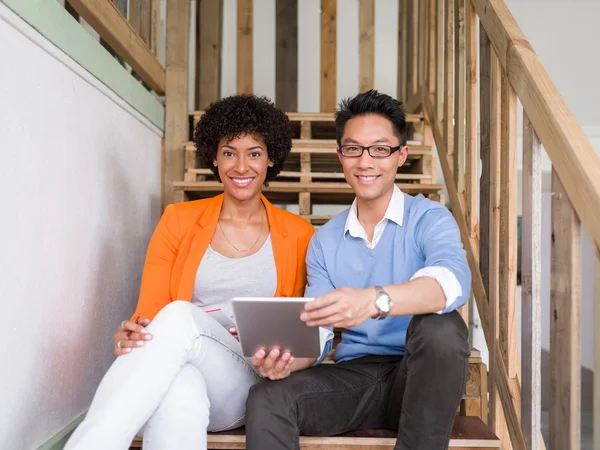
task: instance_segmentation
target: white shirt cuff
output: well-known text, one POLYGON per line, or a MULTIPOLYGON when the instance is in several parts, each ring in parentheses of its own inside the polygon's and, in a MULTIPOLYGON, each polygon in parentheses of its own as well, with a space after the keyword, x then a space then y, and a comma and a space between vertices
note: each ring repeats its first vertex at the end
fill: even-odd
POLYGON ((333 339, 334 335, 333 331, 323 327, 319 327, 320 343, 320 351, 322 355, 326 344, 329 340, 333 339))
MULTIPOLYGON (((440 266, 428 266, 417 271, 410 279, 413 280, 422 277, 429 277, 433 278, 438 282, 442 289, 446 298, 446 304, 444 309, 448 308, 451 305, 462 295, 462 289, 456 277, 448 268, 440 266)), ((440 314, 444 311, 441 310, 436 313, 440 314)))

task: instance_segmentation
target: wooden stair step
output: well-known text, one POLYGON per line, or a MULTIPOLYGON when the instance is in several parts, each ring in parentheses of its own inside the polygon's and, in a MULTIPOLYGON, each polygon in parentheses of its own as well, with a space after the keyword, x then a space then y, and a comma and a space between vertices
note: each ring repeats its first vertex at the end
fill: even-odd
MULTIPOLYGON (((379 429, 375 430, 359 430, 332 437, 316 437, 300 436, 300 449, 305 450, 317 450, 321 449, 336 450, 355 450, 394 449, 396 434, 393 430, 379 429)), ((457 416, 451 434, 449 448, 456 450, 487 450, 501 448, 500 442, 494 434, 479 418, 457 416)), ((243 427, 235 430, 217 433, 209 433, 208 440, 208 449, 233 450, 245 450, 245 432, 243 427)), ((142 449, 141 439, 136 438, 132 444, 131 449, 142 449)))
MULTIPOLYGON (((328 155, 337 158, 336 150, 337 144, 334 140, 326 139, 294 139, 292 145, 291 154, 300 153, 308 153, 312 155, 328 155)), ((409 144, 408 159, 419 159, 422 155, 432 154, 432 146, 428 145, 422 145, 415 141, 413 145, 409 144)), ((185 151, 195 151, 194 143, 192 141, 188 141, 183 144, 185 151)))
MULTIPOLYGON (((286 113, 291 121, 327 122, 334 122, 335 118, 333 113, 311 113, 291 112, 286 113)), ((416 114, 406 114, 406 122, 411 123, 418 123, 424 120, 424 116, 421 112, 416 114)), ((203 115, 204 111, 189 111, 189 116, 196 120, 200 118, 203 115)))
MULTIPOLYGON (((312 171, 308 172, 292 171, 287 171, 283 170, 277 175, 277 179, 284 178, 302 178, 300 177, 315 179, 330 179, 343 180, 345 177, 343 172, 318 172, 312 171)), ((396 180, 429 180, 433 176, 426 174, 397 173, 396 180)), ((199 169, 187 169, 186 172, 205 176, 215 176, 210 168, 201 168, 199 169)))
MULTIPOLYGON (((345 182, 308 182, 272 181, 267 188, 263 186, 262 191, 269 201, 275 204, 299 204, 299 193, 310 193, 311 204, 350 205, 354 198, 354 193, 351 187, 345 182)), ((177 192, 183 192, 188 200, 200 199, 214 196, 223 192, 223 184, 217 181, 175 181, 172 188, 177 192)), ((395 183, 406 194, 415 195, 421 193, 428 196, 436 196, 444 185, 434 184, 410 183, 395 183)))

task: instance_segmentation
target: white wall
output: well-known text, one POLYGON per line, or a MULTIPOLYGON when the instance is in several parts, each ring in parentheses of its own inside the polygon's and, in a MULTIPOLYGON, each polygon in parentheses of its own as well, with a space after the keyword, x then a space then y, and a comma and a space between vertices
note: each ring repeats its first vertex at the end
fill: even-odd
POLYGON ((113 358, 111 336, 121 320, 131 314, 136 303, 143 261, 149 236, 159 217, 161 131, 127 105, 0 3, 0 58, 3 62, 0 79, 0 190, 3 194, 0 225, 0 343, 0 449, 34 449, 70 422, 87 408, 94 390, 113 358))

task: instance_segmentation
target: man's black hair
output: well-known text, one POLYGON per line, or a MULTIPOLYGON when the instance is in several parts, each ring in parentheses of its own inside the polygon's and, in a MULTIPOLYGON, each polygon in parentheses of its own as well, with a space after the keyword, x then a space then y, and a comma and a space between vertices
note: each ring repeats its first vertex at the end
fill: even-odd
POLYGON ((407 134, 406 117, 403 104, 399 101, 386 94, 380 93, 373 89, 356 95, 355 97, 343 99, 340 103, 339 108, 336 112, 335 116, 336 128, 336 137, 338 145, 341 145, 341 140, 344 133, 346 124, 350 119, 361 116, 370 115, 379 115, 384 117, 391 121, 394 130, 394 134, 399 138, 401 146, 405 144, 407 140, 407 134))

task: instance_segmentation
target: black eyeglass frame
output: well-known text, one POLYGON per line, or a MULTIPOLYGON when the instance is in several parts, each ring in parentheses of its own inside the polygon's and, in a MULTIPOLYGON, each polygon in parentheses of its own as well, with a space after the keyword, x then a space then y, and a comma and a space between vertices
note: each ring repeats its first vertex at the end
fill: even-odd
POLYGON ((348 158, 361 158, 366 149, 368 153, 372 158, 381 159, 390 157, 391 155, 405 146, 406 146, 406 142, 398 146, 393 147, 391 146, 378 144, 369 146, 363 146, 355 144, 344 145, 338 146, 337 150, 343 157, 348 158), (374 147, 390 147, 390 154, 385 156, 376 156, 370 153, 370 149, 374 147), (359 155, 353 156, 344 155, 342 148, 344 147, 357 147, 361 148, 361 152, 359 155))

